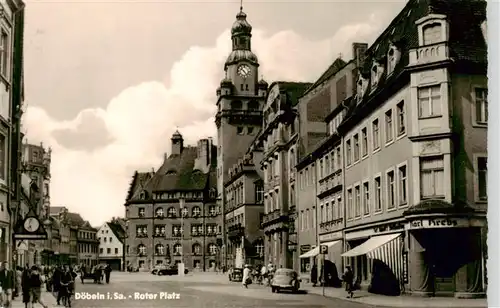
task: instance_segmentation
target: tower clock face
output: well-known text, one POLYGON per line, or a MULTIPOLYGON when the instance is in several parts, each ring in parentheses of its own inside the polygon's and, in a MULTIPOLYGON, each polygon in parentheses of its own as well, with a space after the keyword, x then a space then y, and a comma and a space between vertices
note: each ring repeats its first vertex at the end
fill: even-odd
POLYGON ((243 64, 238 67, 237 72, 240 77, 245 78, 249 77, 251 73, 251 68, 247 65, 243 64))

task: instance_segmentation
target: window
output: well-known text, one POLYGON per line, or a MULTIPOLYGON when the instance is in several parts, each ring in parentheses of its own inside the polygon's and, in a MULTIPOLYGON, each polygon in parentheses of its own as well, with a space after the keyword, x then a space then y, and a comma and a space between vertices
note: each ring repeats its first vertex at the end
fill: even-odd
POLYGON ((319 172, 319 178, 322 179, 323 177, 323 159, 321 159, 319 163, 318 170, 319 168, 318 172, 319 170, 318 174, 319 172))
POLYGON ((423 29, 423 37, 424 45, 429 45, 437 43, 443 41, 441 28, 441 24, 439 23, 436 23, 425 26, 423 29))
POLYGON ((321 205, 320 208, 320 223, 322 223, 326 222, 324 210, 325 210, 323 205, 321 205))
MULTIPOLYGON (((161 236, 165 236, 165 234, 166 230, 164 225, 156 225, 155 228, 154 234, 156 237, 161 236)), ((111 243, 111 239, 110 237, 110 241, 111 243)))
POLYGON ((363 185, 363 199, 364 215, 369 215, 370 213, 370 194, 369 183, 367 182, 366 181, 363 185))
POLYGON ((247 133, 250 135, 252 135, 254 131, 254 128, 252 127, 247 127, 247 133))
POLYGON ((115 254, 118 254, 119 253, 119 249, 117 248, 115 248, 114 251, 115 254))
POLYGON ((244 128, 242 127, 237 127, 237 134, 239 135, 243 135, 244 131, 244 128))
POLYGON ((405 128, 405 110, 404 101, 403 101, 397 104, 397 132, 398 136, 404 135, 406 131, 405 128))
POLYGON ((368 140, 367 129, 366 127, 361 130, 362 138, 362 156, 364 157, 368 155, 368 140))
POLYGON ((326 217, 325 218, 326 222, 328 222, 332 220, 331 217, 330 203, 328 201, 325 206, 326 217))
POLYGON ((208 245, 208 251, 210 255, 215 255, 217 254, 217 250, 218 250, 216 245, 212 243, 208 245))
POLYGON ((386 173, 387 181, 387 209, 391 209, 395 207, 395 184, 394 171, 390 171, 386 173))
POLYGON ((392 110, 388 110, 385 114, 385 132, 386 140, 385 138, 386 143, 391 142, 393 139, 393 117, 392 110))
POLYGON ((189 211, 187 207, 183 207, 182 210, 182 215, 183 217, 187 217, 189 213, 189 211))
POLYGON ((478 196, 480 201, 486 201, 487 199, 487 157, 478 157, 477 160, 477 165, 478 187, 478 196))
POLYGON ((0 58, 1 71, 0 72, 4 77, 8 78, 9 76, 9 60, 10 52, 9 39, 8 35, 5 31, 1 31, 0 46, 1 51, 0 58))
POLYGON ((155 247, 155 254, 158 255, 164 255, 165 252, 164 247, 162 244, 157 244, 155 247))
POLYGON ((104 249, 102 248, 100 248, 99 251, 100 254, 103 254, 104 249))
POLYGON ((402 205, 407 203, 407 167, 408 166, 405 165, 398 167, 398 178, 399 184, 398 182, 399 192, 399 204, 402 205))
POLYGON ((396 64, 396 53, 394 47, 393 47, 389 49, 387 60, 387 65, 388 65, 387 69, 387 73, 390 74, 394 71, 396 64))
POLYGON ((300 227, 301 231, 304 231, 305 229, 305 215, 304 211, 301 211, 301 216, 300 214, 301 222, 300 227))
POLYGON ((305 224, 305 228, 306 230, 309 229, 310 219, 310 210, 308 209, 306 209, 306 215, 305 224))
POLYGON ((347 203, 348 219, 352 219, 353 217, 353 196, 352 189, 348 189, 347 192, 347 203))
POLYGON ((352 157, 351 156, 351 142, 352 141, 348 140, 346 142, 346 164, 349 165, 351 164, 352 157))
POLYGON ((376 119, 372 122, 373 141, 373 149, 374 151, 380 148, 380 136, 379 121, 380 120, 376 119))
POLYGON ((326 176, 330 174, 331 173, 330 166, 330 162, 329 157, 327 154, 324 159, 325 165, 325 169, 324 176, 326 176))
POLYGON ((197 243, 195 243, 194 245, 193 243, 192 250, 192 254, 193 252, 196 256, 197 255, 201 254, 201 245, 197 243))
POLYGON ((178 243, 176 243, 173 247, 174 254, 178 255, 182 254, 182 245, 178 243))
POLYGON ((182 226, 180 225, 173 225, 172 228, 172 234, 174 237, 178 237, 182 235, 183 231, 182 226))
POLYGON ((209 215, 212 216, 216 216, 217 214, 216 207, 214 205, 210 205, 209 208, 209 215))
POLYGON ((168 210, 168 217, 175 218, 177 213, 176 209, 174 207, 170 207, 168 210))
POLYGON ((159 218, 164 217, 164 212, 163 208, 157 208, 155 212, 155 216, 159 218))
POLYGON ((6 138, 5 136, 0 134, 0 179, 5 181, 6 177, 6 138))
POLYGON ((337 206, 338 216, 336 217, 341 218, 343 217, 342 197, 340 196, 338 196, 337 201, 337 206))
POLYGON ((423 118, 441 116, 441 92, 440 85, 435 85, 433 86, 423 87, 418 89, 419 118, 423 118))
POLYGON ((264 252, 264 246, 262 242, 258 242, 255 246, 257 255, 262 256, 263 256, 264 252))
POLYGON ((264 199, 264 190, 263 183, 261 182, 255 184, 255 202, 258 203, 262 203, 264 199))
POLYGON ((341 169, 342 167, 342 153, 341 146, 338 146, 337 149, 337 159, 336 157, 337 165, 337 169, 341 169))
POLYGON ((139 208, 138 211, 138 216, 141 218, 145 217, 145 208, 139 208))
MULTIPOLYGON (((136 226, 136 237, 147 237, 147 226, 140 225, 142 226, 136 226)), ((107 239, 105 236, 104 239, 103 237, 105 243, 107 239)))
POLYGON ((141 255, 145 255, 146 253, 146 246, 143 244, 139 244, 138 247, 138 253, 141 255))
POLYGON ((193 207, 192 211, 192 215, 193 217, 197 217, 200 216, 201 212, 201 208, 197 206, 193 207))
POLYGON ((294 185, 291 185, 290 188, 290 206, 296 206, 295 193, 295 189, 294 185))
POLYGON ((354 190, 355 190, 355 199, 354 203, 355 209, 355 216, 357 217, 361 216, 361 197, 360 186, 356 186, 354 190))
POLYGON ((112 240, 112 237, 109 237, 109 241, 111 244, 112 240))
POLYGON ((359 145, 359 138, 358 134, 355 134, 353 137, 354 155, 354 162, 358 161, 359 159, 360 152, 359 145))
MULTIPOLYGON (((375 65, 372 67, 371 76, 371 83, 372 87, 376 86, 376 85, 378 81, 378 69, 377 65, 375 65)), ((374 89, 373 87, 372 90, 374 89)))
POLYGON ((486 124, 488 121, 488 93, 487 89, 481 88, 476 88, 475 91, 475 109, 476 123, 481 124, 486 124))
POLYGON ((440 198, 444 197, 444 161, 442 156, 438 157, 429 157, 421 158, 420 163, 421 190, 421 198, 440 198))
POLYGON ((375 188, 374 186, 375 198, 375 211, 378 212, 382 210, 382 191, 381 182, 381 178, 380 176, 375 178, 374 182, 375 188))

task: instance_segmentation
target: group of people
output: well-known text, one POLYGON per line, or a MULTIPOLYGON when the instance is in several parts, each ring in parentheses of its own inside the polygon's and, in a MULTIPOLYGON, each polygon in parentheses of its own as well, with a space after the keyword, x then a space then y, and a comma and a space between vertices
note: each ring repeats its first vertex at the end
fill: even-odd
POLYGON ((246 288, 252 283, 255 278, 259 284, 263 284, 264 282, 268 285, 270 285, 271 280, 274 275, 276 268, 271 262, 267 265, 257 266, 252 270, 249 265, 245 265, 243 271, 242 285, 246 288))
POLYGON ((84 283, 84 279, 87 278, 92 278, 94 282, 94 283, 98 283, 100 284, 105 278, 105 280, 108 285, 110 281, 110 277, 112 270, 111 266, 109 264, 105 265, 98 264, 98 265, 93 266, 90 271, 89 271, 85 265, 81 265, 78 271, 80 272, 80 278, 83 285, 84 283))

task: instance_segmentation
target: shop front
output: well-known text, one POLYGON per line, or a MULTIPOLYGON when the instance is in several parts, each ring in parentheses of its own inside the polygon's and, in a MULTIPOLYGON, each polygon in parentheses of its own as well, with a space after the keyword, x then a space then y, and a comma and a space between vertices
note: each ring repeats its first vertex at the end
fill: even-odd
POLYGON ((426 214, 422 215, 407 213, 407 228, 409 235, 409 258, 412 265, 410 269, 410 292, 415 295, 428 296, 451 296, 463 298, 485 297, 485 277, 484 273, 485 265, 486 239, 486 217, 467 215, 426 214))
POLYGON ((405 289, 408 279, 408 269, 406 254, 405 241, 406 237, 405 232, 405 223, 403 219, 399 219, 354 230, 346 230, 345 235, 345 252, 341 256, 345 258, 343 264, 351 266, 354 273, 355 281, 355 285, 362 289, 366 289, 373 293, 388 295, 400 295, 405 289))

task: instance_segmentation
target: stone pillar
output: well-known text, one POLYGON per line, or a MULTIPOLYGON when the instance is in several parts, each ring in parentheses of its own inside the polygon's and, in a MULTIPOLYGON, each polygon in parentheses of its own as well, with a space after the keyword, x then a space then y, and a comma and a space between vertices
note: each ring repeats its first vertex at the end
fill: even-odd
POLYGON ((288 239, 289 239, 288 235, 288 231, 284 230, 281 231, 282 244, 281 242, 282 248, 281 250, 282 252, 280 257, 282 260, 281 264, 283 265, 283 268, 291 268, 292 266, 290 258, 288 256, 288 239))
POLYGON ((409 281, 410 291, 412 295, 428 296, 432 295, 432 291, 433 281, 431 281, 430 269, 425 259, 425 248, 418 242, 413 233, 409 233, 410 248, 408 258, 409 256, 409 281))

